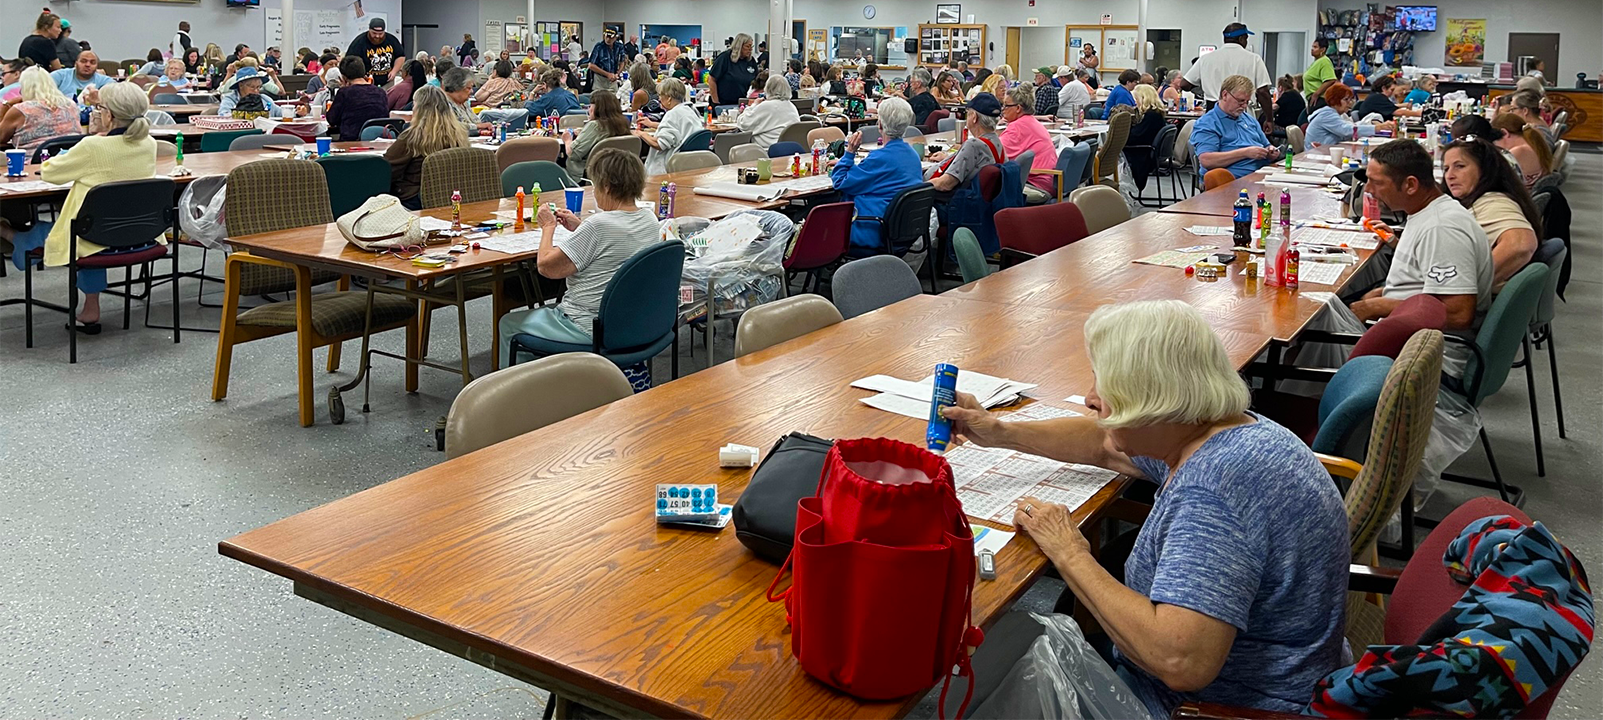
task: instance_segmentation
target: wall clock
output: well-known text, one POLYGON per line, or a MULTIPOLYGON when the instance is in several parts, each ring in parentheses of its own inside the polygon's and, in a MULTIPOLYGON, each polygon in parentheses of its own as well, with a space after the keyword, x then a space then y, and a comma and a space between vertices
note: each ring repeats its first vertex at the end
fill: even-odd
POLYGON ((863 9, 863 15, 865 19, 873 19, 876 15, 876 10, 875 6, 870 4, 871 5, 865 5, 863 9))

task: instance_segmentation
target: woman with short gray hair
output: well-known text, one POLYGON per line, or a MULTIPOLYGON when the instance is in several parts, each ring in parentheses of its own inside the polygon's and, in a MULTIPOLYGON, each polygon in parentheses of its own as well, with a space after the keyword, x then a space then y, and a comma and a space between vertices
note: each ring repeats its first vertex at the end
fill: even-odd
POLYGON ((710 85, 712 102, 716 104, 733 105, 745 96, 759 69, 753 53, 754 45, 751 36, 745 33, 741 33, 734 36, 731 46, 715 58, 710 70, 712 81, 710 85))
POLYGON ((799 120, 799 111, 790 100, 791 93, 789 83, 783 75, 771 75, 764 86, 764 98, 753 103, 740 116, 736 123, 741 130, 752 133, 752 143, 766 150, 776 142, 784 129, 799 120))
POLYGON ((667 78, 658 85, 658 100, 667 111, 660 122, 642 121, 647 129, 636 129, 631 132, 650 148, 646 161, 646 175, 661 175, 667 172, 667 162, 691 135, 703 129, 702 120, 692 106, 686 104, 687 91, 683 83, 677 79, 667 78))
POLYGON ((965 393, 942 414, 955 421, 954 432, 970 442, 1105 468, 1148 480, 1158 485, 1148 520, 1134 536, 1105 543, 1103 557, 1123 540, 1132 548, 1118 578, 1100 565, 1066 506, 1030 497, 1019 499, 1013 524, 1029 534, 1069 586, 1058 607, 1077 601, 1095 617, 1113 642, 1112 665, 1154 717, 1168 717, 1183 698, 1283 712, 1300 711, 1317 682, 1341 663, 1350 546, 1343 500, 1318 459, 1294 433, 1248 410, 1250 395, 1225 347, 1197 310, 1177 299, 1104 305, 1084 324, 1085 346, 1094 381, 1084 399, 1093 416, 1026 422, 1001 422, 965 393))
POLYGON ((906 100, 892 97, 882 101, 877 105, 882 146, 868 154, 861 163, 857 163, 857 154, 862 143, 862 132, 854 132, 847 140, 846 153, 831 171, 831 181, 844 200, 854 202, 857 219, 852 224, 850 256, 861 257, 889 252, 902 255, 909 248, 887 248, 883 236, 883 217, 892 200, 903 191, 922 184, 918 151, 901 138, 913 119, 912 109, 906 100))

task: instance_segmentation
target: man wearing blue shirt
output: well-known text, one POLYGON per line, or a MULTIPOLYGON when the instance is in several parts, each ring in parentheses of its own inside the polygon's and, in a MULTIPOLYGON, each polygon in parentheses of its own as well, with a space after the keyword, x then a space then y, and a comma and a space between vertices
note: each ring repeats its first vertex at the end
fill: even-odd
POLYGON ((1128 105, 1132 107, 1136 105, 1132 92, 1133 88, 1140 81, 1140 73, 1132 69, 1126 69, 1120 73, 1117 85, 1110 89, 1105 105, 1108 110, 1120 105, 1128 105))
POLYGON ((596 44, 590 55, 589 68, 592 74, 594 91, 613 92, 617 90, 618 73, 630 62, 622 46, 617 41, 616 33, 608 29, 604 34, 603 42, 596 44))
POLYGON ((553 68, 545 71, 541 76, 541 85, 545 87, 545 92, 535 99, 527 102, 524 106, 531 116, 540 117, 552 115, 560 116, 583 109, 576 96, 563 85, 564 71, 553 68))
POLYGON ((51 76, 62 93, 77 102, 80 94, 86 89, 92 87, 97 89, 113 82, 113 79, 98 71, 98 57, 92 50, 80 52, 72 67, 64 68, 51 72, 51 76))
POLYGON ((1271 146, 1257 119, 1246 112, 1254 92, 1254 82, 1245 76, 1234 75, 1225 79, 1221 86, 1220 98, 1215 107, 1194 123, 1191 141, 1204 171, 1223 168, 1229 170, 1234 177, 1239 178, 1252 173, 1279 158, 1279 152, 1271 146))

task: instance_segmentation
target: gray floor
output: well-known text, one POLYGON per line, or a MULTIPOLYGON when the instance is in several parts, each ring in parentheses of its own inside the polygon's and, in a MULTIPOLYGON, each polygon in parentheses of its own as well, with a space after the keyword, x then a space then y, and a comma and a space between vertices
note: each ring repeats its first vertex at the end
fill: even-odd
MULTIPOLYGON (((44 312, 36 317, 37 348, 23 349, 21 309, 0 309, 0 371, 10 384, 0 413, 0 467, 8 468, 0 496, 0 687, 0 718, 91 717, 251 718, 324 716, 350 718, 537 717, 544 697, 498 674, 380 630, 291 595, 289 583, 216 554, 217 541, 441 461, 432 448, 432 428, 460 385, 455 376, 424 370, 419 394, 403 393, 399 365, 378 361, 372 414, 361 415, 359 394, 351 399, 348 424, 332 427, 320 405, 317 427, 299 428, 294 393, 293 340, 286 337, 239 347, 227 402, 208 400, 216 336, 189 332, 177 346, 164 331, 114 328, 80 343, 80 364, 68 366, 62 316, 44 312)), ((1537 371, 1547 442, 1548 478, 1535 478, 1524 378, 1519 373, 1484 409, 1504 474, 1528 487, 1528 513, 1546 523, 1597 574, 1603 571, 1603 528, 1598 478, 1603 470, 1603 383, 1599 377, 1603 299, 1597 268, 1603 265, 1603 155, 1579 154, 1567 191, 1575 207, 1576 274, 1557 323, 1570 440, 1557 440, 1545 363, 1537 371)), ((1603 661, 1591 658, 1566 686, 1553 717, 1596 718, 1603 700, 1603 661)), ((488 305, 477 303, 469 319, 475 347, 487 347, 488 305)), ((439 313, 434 331, 440 353, 449 353, 456 330, 454 315, 439 313)), ((63 272, 53 269, 39 278, 39 295, 59 299, 66 293, 63 272)), ((184 324, 216 325, 217 310, 197 310, 188 283, 184 324)), ((1454 470, 1485 475, 1483 456, 1473 450, 1454 470)), ((318 390, 351 377, 353 347, 343 372, 318 378, 318 390)), ((0 279, 0 299, 21 295, 21 277, 0 279)), ((1468 493, 1449 488, 1431 510, 1437 514, 1468 493)), ((1027 596, 1032 606, 1050 602, 1055 589, 1045 586, 1027 596)), ((732 355, 726 328, 719 339, 719 359, 732 355)), ((170 311, 165 290, 158 291, 157 315, 170 311)), ((685 356, 686 370, 706 364, 699 347, 694 362, 685 356)), ((489 369, 487 350, 474 359, 480 372, 489 369)), ((106 320, 119 323, 121 310, 107 305, 106 320)), ((379 345, 399 349, 393 335, 379 345)))

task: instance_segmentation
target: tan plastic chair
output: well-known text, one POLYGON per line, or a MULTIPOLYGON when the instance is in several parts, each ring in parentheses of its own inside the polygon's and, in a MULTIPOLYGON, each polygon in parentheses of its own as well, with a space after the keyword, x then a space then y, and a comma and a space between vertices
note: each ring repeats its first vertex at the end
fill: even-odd
POLYGON ((721 166, 723 163, 716 154, 710 151, 691 151, 687 152, 678 152, 668 159, 666 166, 667 171, 671 173, 721 166))
POLYGON ((792 124, 783 129, 776 142, 795 142, 804 146, 809 146, 807 139, 810 132, 821 127, 821 123, 816 120, 803 120, 792 124))
POLYGON ((632 388, 623 373, 611 361, 591 353, 563 353, 519 364, 478 378, 464 387, 453 403, 447 416, 445 438, 447 458, 454 458, 532 431, 632 395, 632 388))
POLYGON ((156 155, 158 158, 165 157, 174 157, 177 153, 177 146, 172 142, 159 139, 155 141, 157 150, 156 155))
POLYGON ((767 150, 755 144, 748 143, 731 148, 729 152, 729 163, 755 162, 760 159, 769 157, 767 150))
POLYGON ((824 140, 826 145, 835 141, 845 139, 845 134, 840 128, 831 126, 816 129, 807 133, 807 142, 803 144, 810 149, 816 140, 824 140))
POLYGON ((832 303, 818 295, 806 294, 785 298, 761 305, 745 312, 742 316, 736 330, 735 349, 736 357, 742 357, 843 321, 842 315, 832 303))
POLYGON ((1108 120, 1109 127, 1093 160, 1092 184, 1102 184, 1115 189, 1119 186, 1118 164, 1128 138, 1134 114, 1130 112, 1115 112, 1108 120))
POLYGON ((752 143, 752 132, 725 132, 714 135, 712 150, 724 163, 729 162, 730 151, 735 147, 752 143))
POLYGON ((587 123, 589 119, 587 114, 575 113, 572 113, 561 116, 559 120, 559 130, 571 129, 576 130, 580 130, 587 123))
POLYGON ((541 160, 555 162, 559 155, 560 142, 554 138, 543 137, 512 138, 496 149, 495 156, 498 174, 517 162, 537 161, 541 160))
POLYGON ((591 151, 591 156, 603 149, 619 149, 641 157, 644 144, 638 137, 631 135, 623 135, 603 139, 597 142, 591 151))
POLYGON ((1116 189, 1103 185, 1094 185, 1076 189, 1070 193, 1069 200, 1079 208, 1086 223, 1088 232, 1093 235, 1128 220, 1129 210, 1121 193, 1116 189))
POLYGON ((1293 125, 1285 128, 1288 146, 1293 154, 1298 154, 1304 152, 1305 148, 1305 136, 1301 127, 1293 125))

